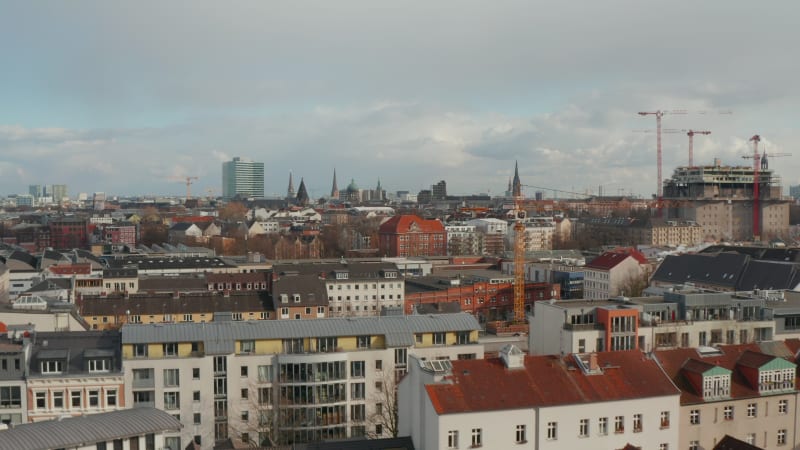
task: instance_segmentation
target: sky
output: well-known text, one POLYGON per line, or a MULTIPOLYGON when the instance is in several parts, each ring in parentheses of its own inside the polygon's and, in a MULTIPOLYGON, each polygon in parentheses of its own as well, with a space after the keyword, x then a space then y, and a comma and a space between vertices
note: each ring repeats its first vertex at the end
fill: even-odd
MULTIPOLYGON (((800 97, 798 45, 800 41, 800 2, 696 1, 657 2, 627 1, 362 1, 108 2, 104 1, 38 2, 0 0, 0 195, 27 193, 29 184, 66 184, 70 193, 102 191, 112 195, 185 194, 182 177, 197 176, 192 193, 221 195, 221 163, 236 156, 265 163, 265 194, 285 196, 290 170, 297 184, 302 177, 312 197, 329 196, 334 167, 341 190, 353 179, 359 187, 418 191, 444 179, 449 193, 503 195, 516 160, 527 197, 542 188, 582 193, 629 194, 650 197, 657 189, 655 117, 637 115, 637 111, 687 111, 664 116, 663 161, 664 178, 688 160, 688 129, 712 131, 709 136, 695 136, 695 163, 753 164, 740 156, 753 152, 748 138, 758 133, 767 152, 793 152, 799 137, 800 97)), ((769 160, 785 185, 800 183, 800 150, 793 156, 769 160)))

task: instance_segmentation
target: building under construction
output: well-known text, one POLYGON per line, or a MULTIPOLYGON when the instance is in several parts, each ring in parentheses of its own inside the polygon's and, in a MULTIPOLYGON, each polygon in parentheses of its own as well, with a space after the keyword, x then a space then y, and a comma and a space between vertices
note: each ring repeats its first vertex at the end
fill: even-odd
MULTIPOLYGON (((663 192, 663 208, 665 218, 677 220, 694 222, 702 227, 706 240, 749 240, 754 238, 753 226, 754 190, 755 169, 750 166, 724 166, 717 161, 711 166, 677 167, 671 178, 664 181, 663 192)), ((789 233, 789 212, 790 200, 782 198, 782 188, 779 177, 763 162, 759 171, 760 237, 764 241, 776 238, 787 238, 789 233)))

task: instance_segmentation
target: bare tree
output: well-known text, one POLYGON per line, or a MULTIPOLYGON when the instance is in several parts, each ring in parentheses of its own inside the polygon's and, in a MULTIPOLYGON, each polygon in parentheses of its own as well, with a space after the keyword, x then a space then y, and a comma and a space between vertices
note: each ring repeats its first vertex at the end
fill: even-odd
POLYGON ((383 374, 376 383, 376 389, 380 384, 380 388, 376 394, 372 396, 371 401, 367 404, 374 406, 373 414, 368 415, 366 422, 367 428, 366 435, 371 438, 397 437, 399 433, 398 422, 398 414, 397 387, 400 375, 396 372, 391 370, 385 370, 383 374))
POLYGON ((640 297, 649 285, 650 270, 644 269, 643 270, 629 273, 627 277, 623 279, 619 286, 619 290, 620 294, 629 297, 640 297))

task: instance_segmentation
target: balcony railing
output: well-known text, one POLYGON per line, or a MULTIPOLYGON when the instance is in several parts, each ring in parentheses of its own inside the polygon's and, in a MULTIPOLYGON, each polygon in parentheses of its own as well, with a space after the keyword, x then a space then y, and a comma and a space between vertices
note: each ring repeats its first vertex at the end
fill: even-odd
POLYGON ((579 331, 604 330, 604 326, 598 323, 582 324, 577 324, 565 323, 563 328, 566 330, 579 331))

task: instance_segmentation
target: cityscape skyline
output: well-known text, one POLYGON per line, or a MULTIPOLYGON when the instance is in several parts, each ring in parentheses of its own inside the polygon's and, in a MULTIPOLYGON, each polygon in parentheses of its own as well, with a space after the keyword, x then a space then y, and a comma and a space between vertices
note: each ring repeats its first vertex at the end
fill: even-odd
MULTIPOLYGON (((517 159, 524 184, 569 191, 618 193, 619 189, 647 198, 655 192, 655 134, 634 132, 656 128, 651 117, 638 117, 638 111, 685 109, 691 113, 664 117, 664 128, 712 130, 712 135, 695 138, 695 161, 709 165, 716 157, 728 164, 748 165, 740 156, 752 152, 747 140, 758 133, 767 152, 790 152, 797 138, 795 105, 800 93, 792 78, 800 64, 785 43, 799 40, 793 22, 798 6, 788 1, 775 4, 771 15, 755 14, 744 4, 726 6, 681 4, 652 7, 626 2, 616 5, 546 5, 512 3, 490 11, 478 3, 443 3, 403 8, 378 8, 362 2, 341 2, 335 10, 251 3, 251 8, 135 4, 113 7, 93 2, 80 2, 63 7, 12 2, 0 22, 0 48, 9 58, 0 93, 0 194, 25 193, 28 185, 52 181, 70 186, 69 193, 101 191, 114 195, 161 194, 180 196, 186 187, 175 178, 198 176, 192 192, 222 194, 219 165, 237 155, 265 163, 265 195, 284 195, 289 173, 304 179, 311 197, 327 196, 334 167, 342 180, 353 179, 369 188, 379 179, 387 192, 427 189, 439 180, 447 180, 449 192, 503 195, 517 159)), ((688 140, 684 133, 664 135, 664 177, 686 161, 688 140)), ((785 188, 800 181, 800 164, 795 156, 774 164, 785 188)))

